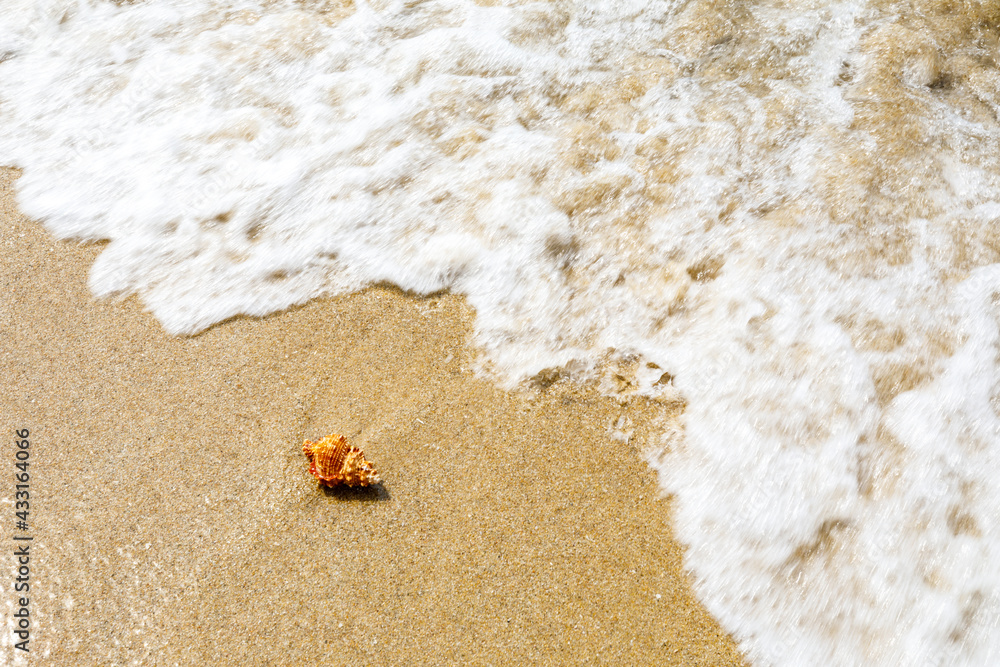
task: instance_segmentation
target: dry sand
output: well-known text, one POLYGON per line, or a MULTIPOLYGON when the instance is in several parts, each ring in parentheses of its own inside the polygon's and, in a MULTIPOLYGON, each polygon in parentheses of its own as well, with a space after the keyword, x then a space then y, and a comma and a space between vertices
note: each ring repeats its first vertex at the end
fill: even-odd
MULTIPOLYGON (((415 298, 386 287, 317 302, 260 320, 239 317, 192 338, 169 337, 137 299, 95 302, 86 286, 86 271, 101 248, 57 241, 16 211, 12 194, 16 171, 0 173, 0 355, 0 408, 5 430, 2 465, 14 467, 13 430, 31 429, 31 664, 332 665, 743 665, 733 641, 695 600, 682 566, 682 549, 671 537, 670 509, 642 455, 648 424, 661 407, 609 399, 563 382, 508 394, 473 372, 472 312, 460 297, 415 298), (332 432, 345 433, 379 467, 385 482, 373 491, 323 491, 308 474, 300 443, 332 432), (624 415, 636 430, 628 443, 614 441, 611 426, 624 415)), ((12 604, 13 475, 0 475, 5 547, 0 578, 6 604, 12 604)), ((12 663, 15 652, 4 638, 0 663, 12 663)))

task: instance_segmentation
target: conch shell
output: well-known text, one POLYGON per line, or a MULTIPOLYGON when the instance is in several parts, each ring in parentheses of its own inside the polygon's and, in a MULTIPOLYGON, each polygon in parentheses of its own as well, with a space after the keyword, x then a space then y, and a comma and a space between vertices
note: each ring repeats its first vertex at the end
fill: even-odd
POLYGON ((361 449, 348 444, 345 437, 338 434, 331 434, 316 442, 306 440, 303 445, 303 451, 310 461, 309 472, 317 478, 322 485, 330 486, 345 485, 350 487, 370 485, 381 481, 374 466, 366 460, 361 449))

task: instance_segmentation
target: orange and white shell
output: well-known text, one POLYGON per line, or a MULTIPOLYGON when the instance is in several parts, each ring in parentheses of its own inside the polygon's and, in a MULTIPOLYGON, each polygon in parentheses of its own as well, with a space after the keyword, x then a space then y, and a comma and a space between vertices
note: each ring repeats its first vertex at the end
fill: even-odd
POLYGON ((303 445, 303 451, 310 461, 309 472, 317 478, 322 485, 330 486, 345 485, 350 487, 359 486, 367 486, 379 482, 379 476, 374 466, 366 460, 361 449, 348 444, 345 437, 338 434, 332 434, 316 442, 306 440, 303 445))

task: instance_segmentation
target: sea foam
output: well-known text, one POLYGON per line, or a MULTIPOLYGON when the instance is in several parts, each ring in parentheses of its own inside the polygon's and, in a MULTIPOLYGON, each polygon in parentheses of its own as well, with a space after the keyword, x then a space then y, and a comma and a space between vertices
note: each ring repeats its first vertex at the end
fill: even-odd
POLYGON ((665 371, 688 403, 681 429, 665 429, 662 448, 650 454, 666 491, 676 496, 677 526, 700 597, 757 665, 990 665, 1000 661, 1000 460, 1000 202, 996 6, 922 3, 918 12, 888 3, 844 3, 578 2, 148 0, 122 5, 92 0, 0 0, 0 161, 24 170, 17 184, 20 207, 59 237, 109 241, 90 272, 95 295, 138 294, 170 333, 190 334, 237 314, 263 315, 315 297, 387 281, 422 294, 446 288, 465 294, 477 312, 476 339, 497 380, 511 385, 546 368, 589 368, 610 349, 645 361, 635 392, 654 395, 665 371))

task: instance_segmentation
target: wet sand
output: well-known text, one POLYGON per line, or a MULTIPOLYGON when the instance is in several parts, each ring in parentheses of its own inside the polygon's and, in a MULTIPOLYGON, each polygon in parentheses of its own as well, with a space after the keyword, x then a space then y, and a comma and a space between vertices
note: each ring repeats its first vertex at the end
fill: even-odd
MULTIPOLYGON (((473 312, 457 295, 416 298, 387 287, 315 302, 264 319, 235 318, 194 337, 169 337, 137 299, 94 301, 86 286, 87 270, 101 246, 57 241, 14 209, 12 169, 0 171, 0 383, 0 410, 5 426, 3 465, 14 466, 13 430, 31 429, 31 664, 342 665, 744 665, 733 641, 695 600, 670 525, 670 507, 643 458, 654 420, 669 416, 669 406, 601 397, 594 390, 561 382, 505 393, 474 372, 473 312), (343 432, 379 467, 384 483, 370 491, 323 490, 308 473, 301 441, 343 432), (628 442, 613 435, 622 417, 631 423, 628 442)), ((13 476, 4 474, 5 542, 13 544, 13 476)), ((0 580, 10 610, 14 562, 5 547, 0 580)), ((8 636, 0 644, 0 663, 11 664, 16 654, 8 636)))

